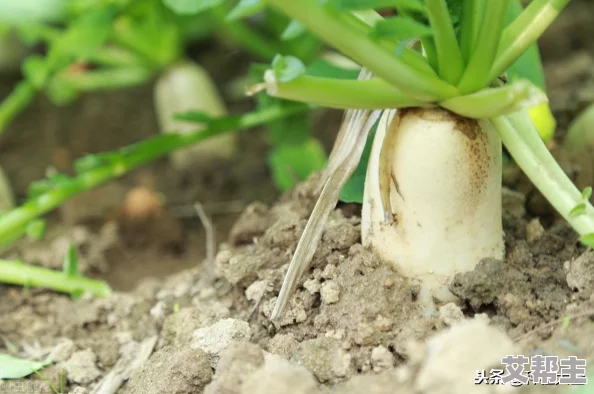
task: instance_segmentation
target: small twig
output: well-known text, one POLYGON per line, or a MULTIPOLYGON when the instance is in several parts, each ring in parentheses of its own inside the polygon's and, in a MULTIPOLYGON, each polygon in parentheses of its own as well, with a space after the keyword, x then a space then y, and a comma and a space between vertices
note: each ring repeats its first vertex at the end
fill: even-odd
POLYGON ((515 338, 514 341, 516 342, 526 338, 531 335, 539 331, 549 328, 554 327, 559 324, 562 324, 564 320, 568 318, 571 320, 582 317, 590 317, 594 316, 594 309, 590 309, 583 312, 572 314, 545 324, 515 338))
POLYGON ((194 205, 195 210, 205 230, 206 234, 206 250, 207 262, 208 278, 211 283, 214 281, 214 256, 216 248, 215 233, 212 223, 205 211, 202 205, 198 201, 194 205))

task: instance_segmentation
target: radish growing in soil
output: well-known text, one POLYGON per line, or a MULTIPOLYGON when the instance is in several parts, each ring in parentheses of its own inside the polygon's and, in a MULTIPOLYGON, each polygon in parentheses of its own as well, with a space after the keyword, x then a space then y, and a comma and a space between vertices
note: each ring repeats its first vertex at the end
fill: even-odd
POLYGON ((538 53, 534 62, 535 42, 567 4, 569 0, 534 0, 524 10, 518 0, 502 1, 469 0, 381 1, 331 0, 322 4, 315 0, 264 0, 268 5, 282 12, 362 66, 359 80, 347 80, 308 75, 306 67, 296 58, 277 58, 262 82, 250 91, 266 90, 272 96, 348 110, 319 187, 320 197, 295 251, 271 318, 274 322, 284 312, 300 277, 311 261, 326 220, 339 198, 339 193, 359 163, 368 134, 382 111, 367 166, 362 215, 362 242, 406 276, 421 283, 421 300, 428 316, 435 310, 434 301, 449 301, 455 298, 447 289, 454 274, 473 270, 482 258, 503 259, 504 251, 501 211, 501 172, 502 142, 516 162, 548 200, 582 237, 582 242, 588 244, 594 229, 593 209, 551 156, 527 112, 548 101, 538 77, 538 53), (396 8, 399 16, 383 19, 373 8, 396 8), (525 67, 518 76, 519 66, 525 67), (583 207, 577 216, 575 209, 583 207))

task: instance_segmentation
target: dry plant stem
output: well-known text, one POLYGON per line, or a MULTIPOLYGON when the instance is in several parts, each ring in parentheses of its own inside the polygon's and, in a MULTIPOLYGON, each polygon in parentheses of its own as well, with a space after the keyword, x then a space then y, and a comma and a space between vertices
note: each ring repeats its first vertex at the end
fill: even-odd
POLYGON ((451 279, 456 273, 471 271, 485 257, 503 258, 504 248, 501 215, 501 143, 494 129, 483 122, 460 117, 442 109, 404 109, 384 112, 377 129, 368 166, 362 215, 362 240, 364 245, 373 249, 385 261, 394 265, 404 276, 421 282, 420 300, 429 315, 433 312, 433 298, 445 302, 458 300, 447 290, 451 279))
POLYGON ((208 273, 208 278, 211 284, 214 280, 214 271, 216 242, 215 237, 215 231, 212 222, 206 213, 202 205, 198 201, 194 205, 195 210, 205 230, 206 234, 206 249, 208 273))
MULTIPOLYGON (((324 186, 327 182, 331 174, 333 174, 354 148, 358 135, 352 132, 352 124, 356 111, 345 111, 343 115, 343 119, 332 149, 329 156, 327 165, 321 176, 316 190, 316 194, 320 194, 324 186)), ((368 70, 362 67, 357 80, 370 80, 374 75, 368 70)))
POLYGON ((116 364, 107 375, 105 375, 93 389, 90 394, 115 394, 126 381, 146 363, 153 351, 157 342, 158 336, 151 336, 141 342, 136 344, 134 351, 126 354, 122 355, 116 364))
POLYGON ((310 263, 316 250, 327 220, 330 214, 334 209, 338 201, 340 192, 358 165, 370 130, 379 118, 381 111, 349 110, 353 114, 347 114, 346 118, 349 122, 349 126, 345 133, 344 145, 350 149, 339 149, 335 159, 338 164, 333 172, 328 172, 327 178, 317 202, 299 241, 283 283, 270 319, 276 323, 286 309, 301 276, 310 263))

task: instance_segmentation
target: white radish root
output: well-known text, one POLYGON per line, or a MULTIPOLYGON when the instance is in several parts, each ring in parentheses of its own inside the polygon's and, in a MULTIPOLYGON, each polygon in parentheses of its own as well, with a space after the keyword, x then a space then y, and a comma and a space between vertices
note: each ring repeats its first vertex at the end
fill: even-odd
MULTIPOLYGON (((161 131, 163 133, 175 132, 185 134, 192 133, 200 129, 201 125, 195 123, 175 120, 173 115, 189 111, 203 112, 212 117, 227 115, 227 110, 214 83, 206 71, 196 63, 189 61, 184 61, 172 66, 162 74, 156 83, 154 90, 154 100, 161 131)), ((213 160, 231 157, 236 150, 236 133, 227 133, 217 136, 211 137, 192 146, 174 152, 171 156, 173 166, 180 170, 186 170, 196 166, 200 166, 213 160)))
POLYGON ((421 288, 419 299, 425 306, 428 314, 433 313, 434 299, 440 302, 456 301, 456 297, 447 289, 455 274, 473 270, 481 259, 489 257, 500 259, 504 256, 501 203, 501 141, 490 123, 463 118, 443 109, 410 108, 384 112, 376 133, 368 166, 362 215, 362 240, 364 245, 373 249, 385 261, 395 265, 404 276, 420 282, 421 288))

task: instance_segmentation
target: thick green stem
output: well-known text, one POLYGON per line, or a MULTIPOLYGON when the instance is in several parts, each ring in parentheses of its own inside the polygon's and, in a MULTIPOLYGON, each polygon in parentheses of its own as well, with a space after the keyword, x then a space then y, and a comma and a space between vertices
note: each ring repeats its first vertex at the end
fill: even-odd
POLYGON ((85 292, 90 293, 97 297, 107 297, 111 295, 111 290, 107 283, 79 276, 74 276, 68 275, 62 272, 41 267, 25 264, 19 261, 14 261, 0 260, 0 282, 27 287, 31 287, 48 288, 53 290, 70 294, 75 294, 79 292, 85 292))
POLYGON ((505 23, 505 19, 507 11, 508 0, 499 0, 495 1, 487 1, 485 11, 485 16, 476 42, 470 60, 458 87, 461 93, 465 94, 477 91, 487 86, 496 76, 494 78, 490 75, 493 63, 496 57, 505 23))
MULTIPOLYGON (((431 57, 429 52, 426 58, 420 53, 414 50, 407 48, 402 48, 400 54, 398 55, 400 59, 411 67, 426 74, 431 78, 437 78, 437 60, 434 43, 432 37, 428 41, 433 43, 433 52, 435 52, 435 56, 431 57)), ((373 26, 378 22, 384 19, 383 17, 373 10, 364 11, 354 12, 353 11, 352 16, 359 21, 360 21, 364 28, 360 30, 360 34, 365 35, 369 35, 373 26)), ((380 44, 387 50, 392 52, 399 47, 400 41, 387 39, 381 41, 380 44)), ((342 19, 346 22, 350 19, 348 15, 342 15, 342 19)), ((360 28, 360 26, 355 27, 360 28)))
POLYGON ((464 71, 464 63, 451 18, 449 14, 448 8, 446 0, 426 0, 426 5, 431 26, 434 32, 434 37, 438 59, 438 65, 439 75, 445 80, 454 85, 458 83, 464 71))
POLYGON ((547 102, 547 97, 543 92, 531 83, 525 80, 521 80, 503 87, 488 89, 484 89, 478 92, 469 95, 456 97, 439 103, 441 107, 445 108, 453 112, 466 117, 478 119, 494 117, 515 112, 525 108, 533 107, 543 102, 547 102))
POLYGON ((98 50, 88 58, 91 62, 102 66, 121 67, 134 67, 143 65, 143 61, 140 57, 128 50, 114 46, 106 46, 98 50))
POLYGON ((526 111, 525 110, 510 115, 492 118, 490 120, 496 128, 503 142, 515 161, 543 195, 580 235, 594 233, 594 209, 590 203, 583 201, 582 194, 562 170, 543 142, 526 111), (569 215, 577 205, 582 203, 586 203, 586 213, 578 216, 569 215))
POLYGON ((218 7, 214 7, 211 11, 214 16, 220 20, 220 35, 227 37, 252 54, 264 60, 272 60, 276 54, 280 52, 280 49, 276 43, 268 40, 255 31, 246 26, 243 22, 239 21, 228 22, 225 19, 230 9, 226 4, 218 7))
POLYGON ((315 0, 288 1, 284 0, 264 0, 268 3, 292 18, 296 19, 304 26, 319 37, 394 86, 405 93, 416 99, 429 102, 457 96, 458 92, 456 88, 436 77, 430 77, 423 72, 412 67, 368 36, 361 34, 344 23, 338 13, 323 7, 315 0))
POLYGON ((501 40, 495 61, 490 72, 490 79, 493 80, 505 72, 531 45, 535 43, 542 34, 547 29, 569 2, 569 0, 533 0, 526 8, 504 31, 501 40))
POLYGON ((214 121, 206 128, 191 134, 183 135, 169 134, 156 137, 122 149, 115 160, 97 168, 86 171, 58 187, 29 200, 22 205, 0 216, 0 239, 10 239, 13 233, 20 230, 34 219, 52 210, 77 194, 95 187, 124 174, 138 167, 181 148, 183 148, 215 135, 260 125, 281 118, 306 111, 310 108, 300 104, 291 106, 271 107, 262 111, 251 112, 241 116, 227 117, 214 121))
POLYGON ((480 27, 482 20, 482 13, 481 11, 484 4, 484 0, 464 0, 463 6, 462 17, 460 28, 460 46, 463 57, 466 63, 468 63, 474 50, 480 27))
POLYGON ((280 98, 326 107, 345 109, 387 109, 409 107, 422 107, 431 106, 431 104, 411 98, 381 79, 359 80, 351 80, 327 78, 304 75, 289 82, 268 81, 261 86, 266 88, 269 95, 280 98))
POLYGON ((126 87, 138 86, 144 83, 153 76, 152 70, 142 67, 121 67, 123 68, 103 69, 94 71, 78 72, 70 72, 57 78, 62 78, 74 87, 77 91, 88 91, 103 90, 120 89, 126 87))
POLYGON ((438 58, 436 45, 435 40, 431 37, 423 37, 421 40, 423 49, 425 53, 427 60, 433 70, 438 71, 439 69, 439 62, 438 58))
POLYGON ((9 96, 4 99, 0 105, 0 135, 5 131, 8 125, 15 118, 32 102, 36 95, 36 90, 32 83, 26 79, 17 84, 9 96))

